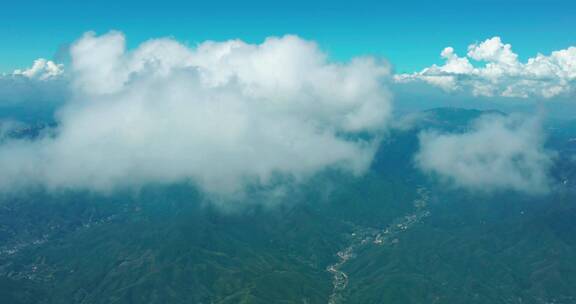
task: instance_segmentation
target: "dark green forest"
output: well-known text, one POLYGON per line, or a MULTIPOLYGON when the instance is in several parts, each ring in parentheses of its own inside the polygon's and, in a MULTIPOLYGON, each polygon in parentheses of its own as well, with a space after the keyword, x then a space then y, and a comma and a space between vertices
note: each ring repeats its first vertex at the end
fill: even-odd
MULTIPOLYGON (((287 183, 283 196, 268 196, 266 189, 252 189, 238 202, 221 202, 188 183, 146 186, 138 190, 103 194, 78 191, 49 192, 40 189, 17 195, 4 195, 0 204, 0 303, 328 303, 415 303, 486 304, 508 303, 527 304, 548 303, 563 304, 576 303, 576 152, 576 121, 549 123, 547 145, 558 151, 551 172, 555 183, 549 194, 529 195, 508 191, 481 193, 455 188, 414 168, 413 156, 418 147, 418 132, 428 129, 458 132, 466 131, 471 121, 486 112, 449 108, 425 111, 426 118, 410 129, 395 129, 386 135, 367 174, 357 177, 330 169, 300 183, 287 183)), ((26 130, 12 136, 38 136, 49 124, 26 130)))

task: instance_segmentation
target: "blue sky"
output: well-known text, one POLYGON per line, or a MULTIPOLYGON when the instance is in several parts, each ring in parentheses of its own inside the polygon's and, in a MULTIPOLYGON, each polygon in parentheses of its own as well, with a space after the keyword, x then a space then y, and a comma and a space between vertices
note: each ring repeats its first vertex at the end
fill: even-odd
POLYGON ((71 64, 65 66, 38 59, 31 68, 0 76, 0 122, 5 131, 23 127, 19 122, 57 121, 55 135, 15 144, 0 144, 0 191, 22 185, 42 185, 50 189, 86 189, 105 192, 120 187, 195 180, 206 192, 226 195, 239 192, 248 180, 274 184, 278 173, 294 176, 296 180, 334 166, 358 175, 370 164, 382 137, 390 127, 408 125, 414 120, 400 118, 402 114, 442 106, 501 110, 510 113, 523 112, 522 118, 487 120, 474 130, 456 137, 427 136, 422 149, 421 168, 457 180, 473 177, 461 186, 508 188, 529 192, 546 191, 548 154, 544 152, 539 116, 569 119, 575 118, 576 66, 576 4, 566 1, 548 0, 472 1, 324 2, 311 3, 292 1, 279 5, 271 1, 253 2, 183 3, 164 1, 149 3, 106 1, 47 2, 13 1, 0 4, 0 73, 31 65, 34 58, 64 59, 72 41, 71 64), (344 61, 363 54, 389 59, 396 71, 389 74, 388 65, 378 60, 360 59, 337 65, 323 59, 326 52, 335 61, 344 61), (481 170, 476 163, 461 178, 462 164, 467 165, 470 159, 497 161, 481 170), (193 47, 205 40, 241 39, 249 43, 204 43, 198 52, 193 47), (263 41, 267 37, 294 34, 319 43, 321 50, 306 41, 292 36, 263 41), (174 37, 136 47, 150 38, 174 37), (134 53, 124 53, 125 37, 134 53), (518 158, 529 162, 518 167, 518 158), (551 56, 533 56, 555 51, 551 56), (94 30, 98 35, 81 35, 94 30))
POLYGON ((539 52, 546 53, 576 44, 576 2, 552 0, 543 1, 529 0, 496 1, 492 0, 456 1, 391 1, 385 2, 351 1, 347 2, 337 1, 292 1, 281 4, 271 1, 223 1, 213 2, 157 1, 144 3, 140 1, 24 1, 5 1, 0 8, 0 71, 6 72, 16 68, 29 66, 33 59, 40 57, 55 58, 66 49, 66 45, 88 30, 104 33, 112 29, 123 31, 132 47, 147 39, 166 36, 171 36, 192 45, 208 39, 219 40, 238 38, 251 42, 258 42, 271 35, 295 34, 316 41, 335 59, 345 60, 353 56, 368 54, 384 57, 391 61, 398 72, 411 72, 441 61, 438 54, 445 46, 453 46, 462 53, 468 44, 497 35, 501 36, 504 42, 512 44, 522 60, 539 52))

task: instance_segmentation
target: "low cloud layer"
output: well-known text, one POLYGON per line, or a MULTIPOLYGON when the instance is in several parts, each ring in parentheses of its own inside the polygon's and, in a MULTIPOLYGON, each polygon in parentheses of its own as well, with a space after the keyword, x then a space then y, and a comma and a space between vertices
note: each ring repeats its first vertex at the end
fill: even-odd
MULTIPOLYGON (((190 180, 208 192, 223 194, 235 193, 248 184, 269 184, 278 176, 301 179, 330 167, 357 174, 362 173, 369 166, 382 133, 388 124, 391 111, 390 97, 381 80, 389 75, 388 65, 369 57, 353 59, 347 64, 330 63, 315 43, 292 36, 269 38, 257 45, 235 40, 223 42, 205 42, 192 49, 171 39, 150 40, 131 51, 126 50, 124 35, 117 31, 100 36, 89 32, 73 44, 70 51, 71 61, 66 74, 72 94, 70 98, 57 114, 58 127, 51 135, 32 140, 5 140, 0 147, 0 189, 19 189, 30 186, 42 186, 51 189, 71 188, 108 191, 120 187, 135 187, 148 183, 165 183, 190 180)), ((61 66, 43 61, 17 75, 47 79, 61 74, 61 66)))
POLYGON ((481 192, 486 192, 510 189, 527 193, 537 194, 547 192, 549 187, 548 171, 552 163, 553 153, 543 148, 544 139, 539 119, 522 116, 484 115, 474 122, 470 131, 462 134, 446 134, 433 131, 427 131, 420 134, 420 149, 415 158, 416 165, 424 172, 433 174, 455 186, 481 192))
POLYGON ((62 64, 57 64, 52 61, 41 58, 36 60, 29 68, 16 70, 11 73, 0 74, 0 107, 13 104, 20 105, 30 100, 41 101, 61 94, 56 94, 56 92, 61 92, 63 88, 63 82, 64 68, 62 64))
POLYGON ((23 70, 18 69, 13 72, 11 76, 16 77, 23 77, 31 79, 45 80, 58 77, 62 75, 64 71, 63 64, 58 64, 50 60, 47 60, 43 58, 38 58, 40 59, 36 59, 31 67, 23 70))
POLYGON ((445 62, 442 66, 434 65, 414 74, 401 74, 395 76, 396 81, 400 83, 422 81, 441 88, 447 91, 466 91, 475 96, 526 98, 533 97, 550 98, 574 93, 576 86, 576 47, 571 47, 553 52, 548 56, 540 54, 528 59, 525 63, 519 61, 510 44, 503 43, 499 37, 494 37, 483 42, 470 45, 466 57, 460 57, 451 46, 446 48, 440 53, 445 62))
POLYGON ((32 123, 39 120, 45 121, 50 120, 53 115, 54 109, 60 106, 68 96, 67 82, 64 76, 63 66, 48 60, 42 59, 37 59, 31 67, 6 74, 0 74, 0 120, 11 119, 15 119, 32 123))

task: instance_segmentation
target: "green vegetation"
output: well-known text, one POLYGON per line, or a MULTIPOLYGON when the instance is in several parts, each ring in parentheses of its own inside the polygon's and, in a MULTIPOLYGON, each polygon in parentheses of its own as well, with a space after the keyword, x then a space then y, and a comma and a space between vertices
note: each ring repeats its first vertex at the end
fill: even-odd
POLYGON ((413 169, 411 156, 417 147, 416 135, 420 129, 433 127, 449 130, 464 130, 467 123, 482 112, 450 109, 429 111, 427 117, 416 129, 393 132, 380 150, 370 172, 361 178, 327 171, 303 185, 295 185, 285 197, 273 198, 250 192, 246 199, 254 202, 239 208, 219 208, 188 185, 150 186, 137 193, 118 193, 106 196, 74 192, 50 194, 39 191, 16 197, 5 197, 0 207, 0 303, 328 303, 333 292, 332 275, 326 268, 340 261, 337 253, 354 244, 352 254, 340 268, 348 277, 347 285, 337 296, 341 303, 558 303, 576 303, 576 197, 574 186, 576 169, 570 161, 574 149, 567 142, 571 133, 560 127, 552 136, 549 144, 562 149, 554 174, 561 184, 552 194, 542 197, 530 197, 515 193, 478 194, 447 188, 413 169), (404 227, 407 218, 420 210, 428 212, 404 227), (422 188, 427 189, 427 200, 419 203, 422 188), (389 233, 382 242, 375 241, 387 228, 389 233))

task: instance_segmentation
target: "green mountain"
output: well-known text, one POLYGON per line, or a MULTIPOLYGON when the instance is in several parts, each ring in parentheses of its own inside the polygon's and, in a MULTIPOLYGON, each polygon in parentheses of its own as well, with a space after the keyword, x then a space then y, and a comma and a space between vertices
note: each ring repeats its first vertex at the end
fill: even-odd
MULTIPOLYGON (((239 208, 220 208, 208 197, 186 184, 165 186, 151 185, 136 193, 129 192, 107 195, 79 192, 46 193, 40 190, 21 195, 2 198, 0 206, 0 303, 354 303, 576 303, 576 167, 572 161, 575 154, 572 124, 566 123, 550 126, 551 135, 547 143, 560 151, 553 174, 559 185, 550 195, 533 197, 511 192, 480 194, 448 188, 414 168, 412 158, 418 146, 417 133, 431 128, 457 132, 466 130, 470 121, 486 112, 450 108, 427 111, 413 128, 393 130, 382 144, 369 172, 360 178, 331 171, 322 173, 303 185, 294 185, 284 197, 274 198, 255 191, 247 195, 239 208)), ((37 136, 39 130, 24 130, 13 136, 37 136)))

